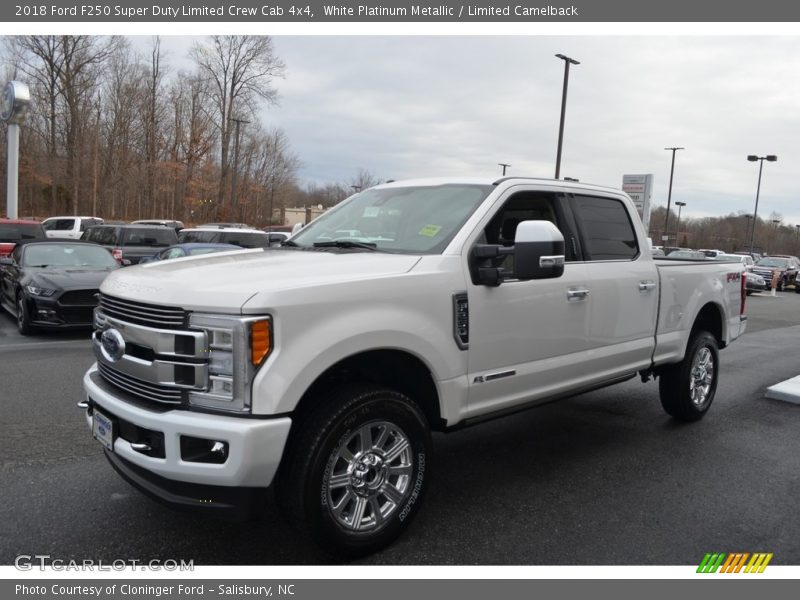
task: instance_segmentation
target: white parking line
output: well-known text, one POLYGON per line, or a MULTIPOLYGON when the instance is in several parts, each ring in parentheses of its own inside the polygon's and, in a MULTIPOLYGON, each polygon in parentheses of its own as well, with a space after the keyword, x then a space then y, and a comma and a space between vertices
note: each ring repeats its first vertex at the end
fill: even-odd
POLYGON ((91 339, 81 339, 79 340, 66 340, 42 342, 17 343, 8 345, 0 343, 0 352, 7 350, 17 350, 31 348, 70 345, 78 345, 91 349, 91 339))

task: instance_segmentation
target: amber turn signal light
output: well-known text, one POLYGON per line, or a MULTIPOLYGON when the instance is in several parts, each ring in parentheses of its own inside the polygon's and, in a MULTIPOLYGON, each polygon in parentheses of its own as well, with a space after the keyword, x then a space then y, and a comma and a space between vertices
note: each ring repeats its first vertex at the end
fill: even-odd
POLYGON ((252 364, 256 366, 260 365, 269 353, 271 349, 271 340, 270 321, 266 320, 253 322, 251 325, 251 358, 252 364))

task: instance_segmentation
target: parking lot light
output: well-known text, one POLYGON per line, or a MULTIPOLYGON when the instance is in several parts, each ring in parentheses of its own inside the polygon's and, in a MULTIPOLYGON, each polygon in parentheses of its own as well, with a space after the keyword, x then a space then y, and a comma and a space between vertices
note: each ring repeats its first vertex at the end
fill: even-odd
POLYGON ((763 166, 763 161, 773 162, 777 161, 777 155, 768 155, 761 157, 754 155, 748 155, 747 160, 751 162, 760 161, 757 189, 751 234, 750 245, 750 252, 752 256, 754 245, 754 237, 757 220, 757 212, 760 193, 760 188, 763 166))

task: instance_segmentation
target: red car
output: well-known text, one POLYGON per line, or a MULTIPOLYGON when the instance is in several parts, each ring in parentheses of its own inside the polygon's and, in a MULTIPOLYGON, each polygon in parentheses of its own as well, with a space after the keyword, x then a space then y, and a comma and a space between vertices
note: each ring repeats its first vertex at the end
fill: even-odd
POLYGON ((16 244, 21 241, 39 239, 46 240, 46 235, 40 222, 29 220, 0 219, 0 257, 4 257, 9 256, 16 244))

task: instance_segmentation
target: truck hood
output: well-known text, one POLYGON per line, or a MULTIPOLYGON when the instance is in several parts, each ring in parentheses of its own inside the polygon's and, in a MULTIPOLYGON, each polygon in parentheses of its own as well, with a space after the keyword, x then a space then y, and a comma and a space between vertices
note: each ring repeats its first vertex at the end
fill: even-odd
POLYGON ((258 293, 319 286, 328 283, 381 277, 408 272, 419 260, 420 256, 390 254, 375 252, 341 252, 270 249, 257 249, 220 253, 156 262, 119 269, 107 277, 100 288, 102 293, 151 304, 178 306, 191 310, 204 310, 214 312, 238 312, 247 301, 258 293))

